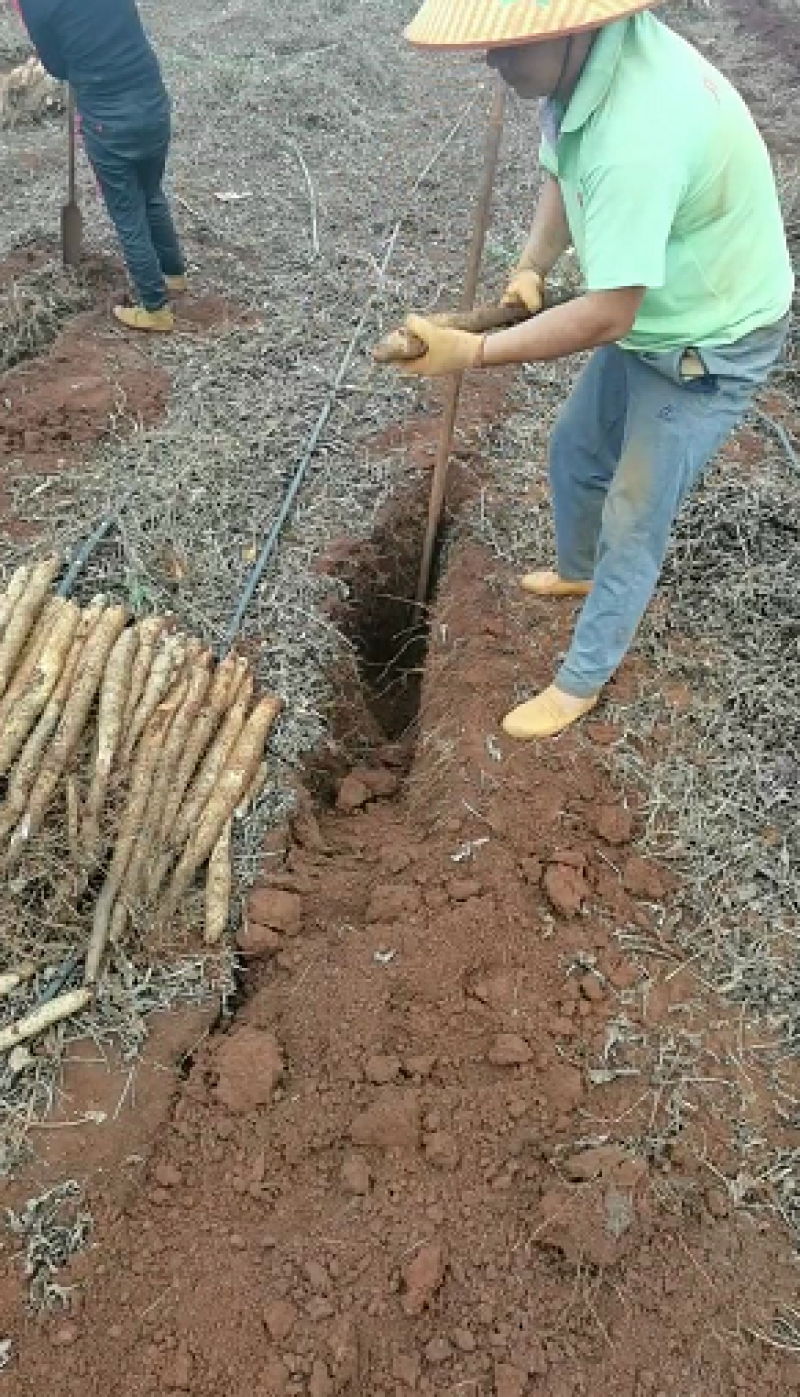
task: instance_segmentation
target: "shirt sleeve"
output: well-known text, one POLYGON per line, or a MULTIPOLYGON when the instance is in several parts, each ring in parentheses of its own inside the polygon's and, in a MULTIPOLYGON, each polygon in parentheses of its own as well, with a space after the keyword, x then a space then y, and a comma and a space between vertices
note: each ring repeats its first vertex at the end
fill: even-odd
POLYGON ((633 286, 657 289, 665 284, 667 247, 682 193, 680 182, 664 173, 656 164, 625 162, 596 168, 581 179, 579 193, 585 223, 583 268, 587 289, 591 291, 610 290, 633 286))
POLYGON ((539 150, 539 163, 544 170, 551 175, 558 178, 558 162, 555 152, 545 137, 541 138, 539 150))
POLYGON ((66 62, 61 44, 56 21, 53 0, 19 0, 18 8, 33 45, 44 68, 56 79, 66 80, 68 75, 66 62))

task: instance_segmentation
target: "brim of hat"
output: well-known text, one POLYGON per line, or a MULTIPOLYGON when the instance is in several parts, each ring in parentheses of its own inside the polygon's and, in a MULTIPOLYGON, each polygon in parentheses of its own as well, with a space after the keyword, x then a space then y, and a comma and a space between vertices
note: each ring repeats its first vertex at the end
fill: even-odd
POLYGON ((648 8, 658 0, 580 0, 426 0, 405 32, 406 39, 415 47, 428 50, 447 51, 500 48, 572 35, 600 27, 648 8))

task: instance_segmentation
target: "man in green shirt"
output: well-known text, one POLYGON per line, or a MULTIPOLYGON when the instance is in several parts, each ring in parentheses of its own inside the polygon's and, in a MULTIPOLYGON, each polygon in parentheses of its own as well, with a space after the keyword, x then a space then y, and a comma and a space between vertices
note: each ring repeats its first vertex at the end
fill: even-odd
POLYGON ((513 363, 546 361, 594 350, 552 434, 550 458, 558 569, 527 574, 520 584, 534 595, 585 597, 568 653, 551 687, 505 716, 503 728, 521 740, 555 735, 595 706, 604 685, 622 661, 654 591, 676 513, 705 466, 744 415, 754 394, 780 356, 788 329, 794 278, 769 156, 746 106, 729 82, 690 45, 631 0, 427 0, 407 32, 411 42, 428 49, 485 49, 489 63, 522 98, 541 99, 543 186, 529 237, 504 299, 524 304, 536 317, 508 330, 481 337, 443 328, 411 315, 407 325, 427 346, 426 354, 404 366, 404 372, 436 375, 513 363), (585 293, 567 305, 543 309, 545 277, 568 246, 574 246, 585 279, 585 293))

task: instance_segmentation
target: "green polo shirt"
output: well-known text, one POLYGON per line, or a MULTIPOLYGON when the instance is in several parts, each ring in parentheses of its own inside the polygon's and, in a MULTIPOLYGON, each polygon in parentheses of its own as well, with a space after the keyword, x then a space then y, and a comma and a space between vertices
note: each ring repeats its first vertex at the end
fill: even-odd
POLYGON ((647 12, 605 26, 599 34, 552 143, 542 137, 541 164, 559 180, 574 245, 589 292, 641 285, 647 290, 632 331, 622 344, 633 350, 666 351, 688 346, 723 346, 784 317, 792 301, 793 275, 770 157, 744 102, 729 82, 690 45, 647 12))

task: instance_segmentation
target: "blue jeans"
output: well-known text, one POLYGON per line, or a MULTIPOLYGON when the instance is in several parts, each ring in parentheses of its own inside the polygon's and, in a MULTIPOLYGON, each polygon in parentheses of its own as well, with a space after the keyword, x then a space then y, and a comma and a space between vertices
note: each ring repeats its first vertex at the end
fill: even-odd
POLYGON ((596 351, 578 381, 553 432, 549 451, 559 575, 572 580, 593 580, 593 588, 582 607, 572 640, 555 682, 565 692, 581 698, 596 693, 622 662, 657 584, 673 523, 683 500, 711 458, 743 417, 755 393, 779 358, 788 332, 788 317, 776 325, 753 332, 729 347, 698 351, 704 371, 701 377, 685 378, 684 351, 667 354, 634 353, 611 344, 596 351))
POLYGON ((160 101, 124 102, 101 120, 94 115, 83 114, 82 132, 85 148, 119 239, 127 267, 139 301, 147 310, 155 310, 166 304, 168 296, 164 277, 183 275, 185 262, 167 199, 162 186, 170 140, 170 117, 168 100, 160 101))

